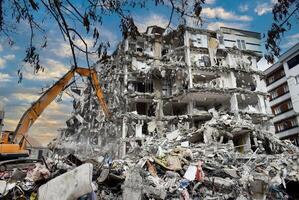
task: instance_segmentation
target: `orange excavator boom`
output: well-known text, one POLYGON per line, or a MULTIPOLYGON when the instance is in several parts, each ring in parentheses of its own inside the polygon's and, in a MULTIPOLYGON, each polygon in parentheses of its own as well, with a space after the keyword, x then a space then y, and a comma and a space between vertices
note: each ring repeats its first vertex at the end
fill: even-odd
POLYGON ((63 91, 69 82, 74 76, 77 73, 82 76, 89 77, 95 91, 97 97, 106 117, 111 120, 111 113, 107 105, 97 76, 97 72, 93 69, 79 68, 74 68, 69 71, 51 87, 35 102, 32 105, 23 115, 20 120, 15 130, 11 135, 11 139, 14 143, 8 143, 2 140, 0 146, 0 154, 4 155, 5 154, 24 153, 26 149, 26 136, 28 131, 33 124, 38 118, 49 104, 63 91))

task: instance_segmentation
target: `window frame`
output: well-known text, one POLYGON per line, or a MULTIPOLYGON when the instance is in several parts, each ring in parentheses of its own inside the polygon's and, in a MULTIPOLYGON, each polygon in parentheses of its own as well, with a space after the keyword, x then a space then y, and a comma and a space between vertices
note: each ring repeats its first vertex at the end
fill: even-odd
POLYGON ((297 66, 298 64, 299 66, 299 54, 296 55, 287 61, 288 68, 291 69, 297 66))

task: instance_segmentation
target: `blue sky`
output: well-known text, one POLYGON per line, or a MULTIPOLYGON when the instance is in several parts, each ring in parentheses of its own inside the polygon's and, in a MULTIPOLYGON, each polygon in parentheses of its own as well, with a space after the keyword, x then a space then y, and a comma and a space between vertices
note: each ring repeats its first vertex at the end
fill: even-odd
MULTIPOLYGON (((2 34, 0 37, 0 102, 4 103, 5 107, 6 115, 4 123, 7 130, 14 130, 21 116, 24 112, 40 95, 43 88, 47 88, 70 69, 71 63, 71 56, 69 47, 55 28, 55 24, 50 21, 46 21, 48 40, 48 47, 41 50, 40 54, 42 66, 45 66, 45 72, 34 75, 32 68, 28 65, 22 63, 25 53, 25 47, 28 43, 29 31, 25 31, 27 24, 22 25, 14 36, 15 44, 10 47, 6 39, 2 34), (17 70, 21 68, 24 76, 22 82, 18 84, 17 70)), ((204 23, 202 28, 215 29, 221 26, 225 26, 260 32, 266 34, 271 25, 272 19, 271 9, 275 0, 207 0, 202 12, 204 23)), ((56 136, 57 129, 65 127, 65 122, 71 115, 72 108, 71 104, 72 98, 65 93, 61 96, 62 102, 53 102, 40 117, 30 130, 30 135, 45 145, 51 139, 56 136)), ((150 5, 143 9, 137 9, 131 11, 140 30, 144 31, 147 26, 156 24, 165 27, 168 22, 170 10, 165 6, 157 7, 150 5)), ((121 38, 121 34, 118 27, 119 23, 118 18, 114 16, 106 16, 100 29, 100 35, 103 41, 109 41, 112 46, 110 50, 111 52, 121 38)), ((299 41, 299 28, 297 22, 285 36, 281 44, 284 51, 299 41)), ((92 41, 89 36, 85 36, 87 42, 91 47, 92 41)), ((261 68, 266 68, 266 63, 263 59, 260 64, 261 68)), ((175 27, 178 23, 176 16, 171 26, 175 27)), ((81 58, 80 64, 85 67, 86 65, 81 58)), ((92 62, 96 61, 96 58, 91 58, 92 62)), ((264 45, 264 41, 262 41, 262 46, 264 45)))

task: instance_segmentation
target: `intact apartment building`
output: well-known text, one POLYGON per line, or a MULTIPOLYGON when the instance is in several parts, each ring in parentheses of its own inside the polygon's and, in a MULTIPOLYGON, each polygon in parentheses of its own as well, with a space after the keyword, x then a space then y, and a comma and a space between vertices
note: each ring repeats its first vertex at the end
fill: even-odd
POLYGON ((278 61, 266 70, 265 69, 267 89, 270 95, 270 103, 271 109, 274 115, 273 121, 275 128, 276 135, 281 139, 289 139, 295 144, 299 147, 299 126, 298 128, 299 120, 299 42, 279 57, 278 61))
MULTIPOLYGON (((220 138, 216 140, 225 141, 232 140, 236 146, 244 145, 250 148, 250 142, 253 142, 254 129, 269 131, 269 117, 272 115, 267 97, 266 85, 263 76, 263 72, 258 70, 257 63, 262 57, 260 46, 261 37, 260 33, 223 27, 216 31, 180 26, 175 30, 166 33, 163 28, 156 26, 149 26, 145 32, 138 35, 127 35, 119 45, 117 49, 109 60, 104 62, 98 62, 95 66, 99 74, 102 87, 110 109, 117 120, 109 125, 106 121, 101 120, 100 114, 87 96, 77 97, 78 101, 74 103, 76 110, 78 120, 71 119, 67 122, 69 128, 62 133, 62 138, 79 132, 75 137, 85 139, 82 133, 83 129, 76 125, 76 121, 81 121, 88 116, 86 121, 93 121, 96 125, 86 124, 88 137, 95 135, 94 143, 101 147, 111 141, 113 149, 120 149, 119 155, 123 155, 136 145, 142 145, 148 136, 159 137, 178 131, 186 134, 201 129, 204 124, 210 120, 226 115, 225 117, 234 117, 233 123, 242 124, 242 119, 250 121, 250 125, 234 128, 233 138, 220 138), (104 139, 98 135, 105 135, 104 139), (92 109, 83 109, 84 106, 92 109), (95 129, 91 130, 92 125, 95 129)), ((228 135, 232 135, 229 131, 228 135)))

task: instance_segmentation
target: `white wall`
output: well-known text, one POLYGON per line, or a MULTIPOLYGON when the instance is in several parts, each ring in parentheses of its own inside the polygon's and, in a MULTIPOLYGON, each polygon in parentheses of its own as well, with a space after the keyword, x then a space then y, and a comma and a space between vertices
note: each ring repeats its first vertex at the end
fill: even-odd
POLYGON ((191 45, 195 46, 196 47, 200 47, 207 48, 208 46, 208 44, 207 35, 199 34, 194 34, 190 33, 190 38, 191 42, 190 40, 191 45))
POLYGON ((299 113, 299 84, 296 84, 296 80, 295 78, 298 74, 299 76, 299 64, 294 67, 290 69, 288 68, 287 61, 291 59, 293 56, 283 62, 283 64, 285 72, 287 79, 288 84, 291 97, 291 98, 293 105, 294 110, 298 113, 299 113))

